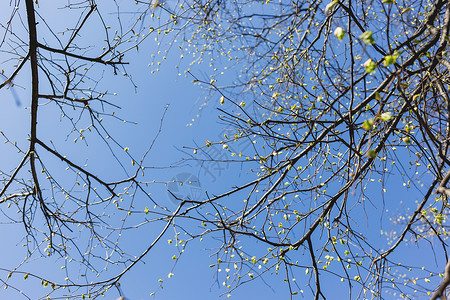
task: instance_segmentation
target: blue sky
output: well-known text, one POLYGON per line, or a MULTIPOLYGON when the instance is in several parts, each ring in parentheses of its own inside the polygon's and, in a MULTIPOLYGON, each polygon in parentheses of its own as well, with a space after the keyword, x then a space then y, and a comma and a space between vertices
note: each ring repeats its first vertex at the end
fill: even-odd
MULTIPOLYGON (((224 127, 218 123, 216 105, 219 99, 214 99, 203 111, 199 109, 204 100, 205 91, 193 84, 192 77, 181 76, 175 67, 178 61, 179 52, 175 50, 168 55, 169 59, 163 63, 159 72, 151 74, 151 53, 157 52, 154 40, 148 38, 140 52, 129 56, 130 64, 128 70, 138 87, 135 91, 132 83, 124 77, 111 75, 111 69, 105 72, 104 86, 112 93, 117 93, 112 100, 123 108, 116 114, 129 122, 125 123, 119 121, 109 120, 114 137, 123 145, 130 148, 129 152, 134 156, 139 157, 144 153, 158 132, 160 121, 165 112, 161 133, 145 164, 149 179, 157 181, 152 188, 153 197, 160 203, 174 210, 175 206, 170 200, 167 191, 166 183, 179 173, 187 172, 199 175, 204 192, 212 187, 214 192, 223 191, 230 187, 233 182, 225 174, 212 170, 205 176, 196 162, 179 162, 187 156, 182 152, 192 153, 192 150, 182 149, 184 145, 191 146, 204 143, 206 139, 217 140, 224 127)), ((145 260, 146 264, 138 264, 135 269, 121 281, 123 293, 129 299, 150 299, 149 293, 157 291, 156 299, 208 299, 217 297, 227 291, 215 282, 216 269, 208 266, 217 260, 210 256, 209 248, 218 246, 211 242, 192 242, 174 270, 172 256, 178 254, 174 246, 168 244, 167 240, 173 238, 173 232, 165 235, 158 247, 151 251, 145 260), (160 278, 166 279, 162 289, 158 288, 160 278), (166 277, 171 271, 175 274, 170 280, 166 277)), ((58 111, 51 107, 42 106, 39 121, 39 128, 43 139, 53 140, 62 152, 66 151, 73 161, 86 161, 93 170, 111 180, 117 179, 117 165, 104 155, 104 149, 95 144, 95 137, 87 137, 88 148, 81 144, 72 142, 76 136, 60 120, 58 111)), ((29 127, 29 71, 27 67, 16 80, 13 88, 0 90, 3 101, 0 122, 1 129, 5 134, 24 148, 29 127), (21 102, 16 102, 15 93, 21 102)), ((21 224, 4 225, 4 229, 0 234, 2 240, 6 241, 0 249, 0 254, 8 260, 2 260, 2 267, 14 268, 21 262, 26 254, 23 244, 24 229, 21 224)), ((127 234, 121 243, 136 255, 146 247, 159 229, 157 226, 127 234)), ((64 275, 60 269, 62 260, 43 259, 29 262, 23 268, 28 271, 33 270, 40 274, 61 280, 64 275)), ((256 290, 251 285, 245 286, 237 293, 245 297, 250 294, 261 299, 270 299, 274 297, 275 284, 268 286, 263 284, 256 290)), ((21 158, 20 154, 13 153, 10 146, 2 144, 1 169, 6 172, 14 167, 21 158)), ((30 286, 19 275, 12 280, 33 298, 41 294, 43 288, 30 286)), ((43 2, 39 11, 54 16, 45 20, 52 26, 60 26, 66 15, 48 13, 43 2)), ((12 299, 19 297, 16 291, 11 288, 1 292, 12 299)), ((221 170, 235 176, 236 170, 221 170)), ((149 203, 138 203, 142 208, 149 203)), ((113 299, 114 292, 106 298, 113 299)), ((86 35, 87 43, 90 35, 86 35)))
MULTIPOLYGON (((183 62, 178 70, 180 52, 174 46, 160 67, 160 71, 150 74, 156 67, 148 65, 154 60, 151 56, 158 48, 153 38, 149 38, 137 52, 128 56, 130 64, 127 68, 137 86, 136 91, 130 81, 123 77, 111 75, 110 69, 105 72, 102 86, 118 95, 112 96, 114 103, 122 107, 116 114, 128 122, 104 120, 122 147, 127 147, 132 157, 141 157, 157 134, 162 120, 162 130, 149 154, 145 164, 148 181, 156 181, 151 188, 153 199, 171 209, 175 208, 173 201, 169 199, 166 183, 179 174, 188 173, 198 177, 203 193, 218 194, 253 177, 243 164, 232 164, 219 166, 206 162, 202 165, 195 161, 183 159, 189 158, 193 147, 204 145, 206 140, 219 141, 227 127, 218 121, 219 97, 194 84, 191 76, 186 77, 181 69, 188 68, 183 62)), ((169 230, 156 248, 152 249, 144 260, 145 264, 140 263, 121 280, 122 291, 129 300, 150 299, 150 292, 156 292, 155 299, 215 299, 227 292, 220 279, 216 282, 218 269, 209 267, 218 259, 212 255, 221 242, 207 236, 203 242, 195 241, 190 243, 173 270, 173 255, 179 256, 178 249, 167 241, 173 238, 173 230, 169 230), (160 278, 164 280, 163 288, 158 288, 160 278), (168 273, 175 274, 169 279, 168 273)), ((125 173, 110 156, 104 146, 98 146, 99 139, 86 135, 87 145, 80 141, 73 143, 75 136, 65 122, 60 122, 56 108, 42 106, 39 126, 43 139, 55 141, 61 151, 66 151, 74 160, 88 164, 89 168, 111 180, 117 179, 125 173)), ((3 105, 0 114, 0 129, 12 140, 17 140, 22 147, 27 145, 26 139, 29 128, 29 99, 29 72, 26 68, 17 80, 14 90, 20 101, 20 105, 11 90, 0 90, 3 105)), ((385 188, 390 192, 385 194, 383 201, 387 202, 388 211, 382 206, 371 208, 357 207, 355 223, 360 224, 361 230, 380 237, 380 247, 386 237, 380 233, 382 223, 385 231, 390 228, 391 218, 395 218, 403 208, 400 200, 420 200, 420 195, 406 191, 399 176, 392 175, 385 188), (371 214, 375 211, 384 216, 377 221, 371 214)), ((232 293, 232 299, 287 299, 289 294, 281 275, 270 275, 243 285, 232 293)), ((7 230, 0 231, 0 238, 6 242, 0 248, 1 262, 0 267, 15 267, 25 256, 22 239, 24 232, 22 224, 3 225, 7 230)), ((125 233, 121 241, 125 248, 137 256, 149 245, 162 227, 150 225, 125 233)), ((23 266, 57 279, 62 273, 60 266, 62 261, 49 258, 32 261, 23 266)), ((424 255, 423 246, 404 247, 402 260, 407 262, 421 256, 429 268, 438 271, 443 264, 439 257, 437 263, 424 255)), ((0 144, 0 170, 6 172, 13 168, 21 158, 9 144, 0 144)), ((213 158, 231 157, 229 152, 217 147, 205 148, 213 158)), ((62 26, 68 15, 52 14, 52 18, 46 19, 53 26, 62 26)), ((311 296, 306 285, 310 276, 301 274, 296 280, 305 292, 305 300, 311 296)), ((193 73, 206 80, 211 69, 205 65, 191 69, 193 73)), ((334 282, 326 286, 328 294, 341 293, 347 286, 334 282)), ((138 211, 151 204, 139 197, 134 204, 138 211)), ((41 294, 40 287, 25 287, 33 298, 41 294)), ((236 75, 235 71, 230 71, 223 76, 225 81, 232 81, 236 75)), ((374 189, 371 195, 377 201, 382 198, 379 187, 374 189)), ((3 292, 12 299, 19 299, 16 292, 10 289, 3 292)), ((180 224, 199 231, 199 224, 186 224, 180 220, 180 224)), ((257 251, 266 245, 250 244, 248 249, 257 251)), ((298 259, 310 265, 309 256, 301 256, 299 250, 298 259)), ((82 38, 88 43, 96 38, 86 33, 82 38)), ((21 278, 13 279, 19 288, 26 283, 21 278)), ((41 9, 44 14, 53 9, 43 3, 41 9)), ((206 154, 200 150, 196 157, 207 158, 206 154)), ((122 11, 129 12, 134 8, 121 6, 122 11)), ((130 164, 124 168, 130 173, 133 169, 130 164)), ((106 299, 112 299, 118 296, 113 292, 106 299)), ((58 164, 48 166, 57 170, 58 164)), ((124 154, 123 159, 129 161, 124 154)), ((321 239, 317 236, 315 242, 321 239)), ((122 6, 124 1, 118 2, 122 6)))

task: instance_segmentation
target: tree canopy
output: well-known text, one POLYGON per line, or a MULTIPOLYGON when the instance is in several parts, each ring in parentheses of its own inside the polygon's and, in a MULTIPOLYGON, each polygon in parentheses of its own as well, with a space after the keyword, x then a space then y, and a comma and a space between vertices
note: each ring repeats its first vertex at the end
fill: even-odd
POLYGON ((446 289, 450 282, 450 265, 444 266, 447 261, 447 224, 450 171, 449 59, 450 4, 444 0, 426 1, 268 1, 138 1, 128 5, 114 0, 115 12, 109 15, 108 4, 89 1, 68 2, 61 10, 73 23, 62 26, 52 20, 51 9, 36 1, 28 0, 11 2, 9 19, 1 21, 3 38, 0 46, 3 59, 1 89, 12 89, 21 75, 26 77, 30 118, 26 137, 2 134, 8 149, 18 153, 15 165, 2 167, 0 194, 4 218, 23 225, 28 261, 38 257, 48 260, 55 256, 65 259, 66 278, 50 279, 44 274, 26 271, 26 263, 14 269, 5 269, 4 287, 17 273, 52 288, 44 293, 49 297, 97 297, 108 293, 139 261, 143 261, 173 228, 176 235, 171 240, 182 254, 188 242, 212 236, 215 242, 209 242, 216 261, 213 265, 228 296, 245 283, 251 284, 258 280, 284 280, 292 298, 302 293, 306 298, 324 299, 331 294, 351 298, 413 298, 426 295, 432 299, 446 299, 446 289), (151 37, 158 44, 148 67, 155 72, 175 62, 179 71, 207 90, 205 105, 217 107, 226 131, 219 139, 212 137, 183 147, 190 152, 183 161, 235 164, 249 176, 236 179, 233 187, 205 191, 194 199, 171 194, 178 206, 173 210, 152 196, 152 176, 146 168, 151 151, 164 131, 161 127, 140 157, 131 153, 129 146, 116 139, 113 128, 124 120, 116 113, 121 105, 111 92, 113 79, 121 74, 133 84, 133 74, 128 73, 128 60, 137 52, 144 53, 151 37), (140 254, 124 251, 121 237, 125 229, 137 229, 144 224, 159 230, 140 254), (115 175, 103 174, 83 162, 92 148, 101 149, 118 166, 115 175), (49 129, 63 123, 70 133, 53 135, 49 129), (86 275, 81 281, 76 275, 81 265, 86 275), (141 207, 135 204, 143 198, 152 205, 141 207), (167 59, 173 51, 182 56, 179 60, 167 59), (125 8, 137 11, 124 18, 125 8), (211 155, 213 148, 220 156, 211 155))

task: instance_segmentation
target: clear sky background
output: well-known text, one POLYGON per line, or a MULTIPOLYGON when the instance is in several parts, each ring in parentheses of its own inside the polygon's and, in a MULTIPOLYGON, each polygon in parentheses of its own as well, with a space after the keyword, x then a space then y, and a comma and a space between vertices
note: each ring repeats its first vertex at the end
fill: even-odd
MULTIPOLYGON (((158 182, 152 185, 152 197, 159 203, 165 203, 172 210, 176 206, 168 195, 166 183, 179 174, 186 173, 195 175, 199 179, 202 193, 219 194, 252 177, 245 166, 204 164, 186 159, 190 157, 192 149, 182 148, 204 145, 206 140, 220 140, 227 127, 218 121, 219 97, 193 84, 193 77, 184 77, 185 62, 179 63, 180 52, 174 47, 160 67, 161 71, 151 74, 155 67, 148 65, 153 61, 151 54, 157 51, 156 41, 150 38, 142 44, 138 53, 128 55, 126 60, 130 62, 128 70, 137 86, 136 91, 128 79, 111 75, 111 70, 106 70, 102 84, 111 92, 116 92, 115 103, 123 108, 116 113, 130 123, 111 121, 110 125, 116 139, 123 145, 130 148, 130 153, 139 158, 146 150, 158 132, 161 119, 167 107, 161 132, 147 160, 147 177, 158 182)), ((217 279, 217 269, 208 267, 216 262, 216 257, 211 255, 221 243, 208 236, 203 242, 195 241, 189 245, 174 269, 172 255, 179 255, 176 248, 166 241, 173 238, 173 232, 168 232, 158 246, 150 251, 145 260, 145 264, 139 264, 120 281, 123 293, 129 300, 150 299, 150 292, 156 292, 155 299, 216 299, 227 291, 217 279), (160 278, 164 280, 163 288, 158 288, 160 278), (169 273, 175 274, 171 279, 167 278, 169 273)), ((372 199, 377 207, 358 208, 356 223, 361 224, 361 230, 380 237, 380 245, 386 245, 387 236, 380 233, 383 223, 385 231, 402 209, 402 201, 420 201, 421 195, 409 192, 403 186, 403 179, 394 170, 386 186, 388 193, 382 195, 379 188, 373 188, 372 199), (379 213, 378 223, 368 216, 374 211, 379 213), (396 202, 386 212, 382 202, 396 202)), ((24 146, 29 128, 29 71, 26 67, 17 80, 14 90, 0 90, 2 105, 0 112, 0 129, 9 137, 24 146)), ((281 275, 268 275, 243 285, 232 293, 232 299, 288 299, 289 293, 281 275)), ((65 145, 61 144, 62 150, 82 161, 87 157, 89 166, 100 174, 114 178, 119 171, 116 164, 93 142, 86 148, 74 144, 70 135, 65 145)), ((0 230, 0 266, 15 267, 25 256, 22 239, 25 229, 19 224, 11 224, 0 230)), ((121 241, 125 248, 137 255, 149 245, 160 229, 152 225, 125 233, 121 241)), ((48 139, 63 140, 68 133, 67 125, 57 125, 59 121, 53 110, 44 108, 39 123, 41 133, 48 139)), ((403 252, 405 264, 420 257, 428 268, 438 271, 444 267, 442 257, 436 260, 419 245, 406 247, 403 252)), ((30 262, 24 269, 30 268, 46 275, 61 276, 59 268, 62 261, 50 258, 30 262)), ((0 145, 0 170, 9 171, 22 158, 7 145, 0 145)), ((348 287, 335 279, 326 285, 329 299, 336 299, 332 295, 342 293, 348 287)), ((307 285, 311 275, 296 278, 299 285, 305 292, 304 299, 312 299, 307 285)), ((49 23, 64 27, 68 16, 50 13, 49 23)), ((210 69, 207 65, 193 68, 193 73, 202 78, 208 78, 210 69)), ((17 293, 11 289, 0 292, 0 299, 21 299, 17 293)), ((214 158, 231 157, 229 152, 218 148, 209 154, 214 158)), ((134 6, 127 7, 124 1, 118 1, 122 12, 133 12, 134 6)), ((25 290, 31 288, 19 277, 14 282, 25 290)), ((39 12, 55 9, 43 1, 40 5, 39 12)), ((237 73, 233 69, 223 77, 231 82, 237 73)), ((310 259, 299 251, 297 260, 305 260, 305 264, 310 264, 310 259)), ((33 287, 28 291, 32 298, 42 293, 33 287)), ((136 205, 142 209, 149 204, 138 199, 136 205)), ((0 10, 2 21, 8 16, 8 10, 0 10)), ((132 14, 122 14, 125 26, 132 14)), ((111 292, 105 299, 115 299, 119 294, 111 292)), ((85 34, 81 38, 95 39, 94 35, 85 34)), ((207 154, 200 152, 196 157, 205 158, 207 154)), ((268 246, 254 243, 255 249, 268 246)), ((8 219, 0 217, 0 222, 7 223, 8 219)), ((111 15, 116 9, 111 6, 111 15)))
MULTIPOLYGON (((132 82, 120 76, 111 76, 111 69, 107 69, 102 84, 111 92, 118 93, 113 102, 123 107, 116 115, 131 122, 127 123, 111 121, 111 131, 120 143, 129 147, 131 154, 140 157, 157 134, 164 111, 162 131, 147 161, 149 179, 159 182, 153 185, 152 192, 155 200, 171 209, 177 208, 168 195, 166 183, 181 173, 195 174, 200 180, 203 192, 220 193, 231 187, 235 180, 246 176, 245 170, 241 173, 239 169, 223 166, 218 170, 216 166, 201 167, 197 162, 181 160, 189 157, 193 152, 182 147, 204 144, 206 139, 218 140, 225 126, 218 123, 218 99, 210 99, 210 103, 201 110, 207 92, 193 83, 193 77, 178 74, 182 69, 177 69, 180 53, 174 46, 158 72, 151 74, 151 55, 157 51, 156 42, 149 37, 139 52, 126 57, 130 64, 127 68, 138 88, 134 90, 132 82)), ((172 255, 178 255, 177 249, 166 241, 173 238, 173 231, 164 236, 160 244, 150 252, 145 260, 146 264, 138 264, 132 272, 121 280, 121 288, 127 299, 150 299, 150 292, 156 292, 155 299, 213 299, 228 291, 215 281, 217 270, 208 266, 216 262, 211 250, 220 245, 207 237, 203 243, 195 242, 189 245, 174 269, 172 255), (164 280, 163 288, 158 288, 160 278, 164 280), (171 278, 166 278, 170 272, 175 275, 171 278)), ((0 128, 8 137, 25 147, 27 143, 26 139, 29 129, 29 71, 27 66, 16 80, 14 88, 1 90, 2 108, 0 112, 0 128)), ((27 254, 23 245, 24 228, 19 224, 6 225, 0 233, 0 239, 4 241, 0 250, 2 267, 15 268, 27 254)), ((96 172, 112 179, 117 177, 117 166, 105 157, 94 143, 84 149, 71 141, 75 138, 70 135, 63 150, 80 161, 88 157, 88 163, 96 172)), ((277 284, 269 279, 264 283, 243 285, 234 298, 245 298, 272 299, 277 296, 289 294, 277 284)), ((50 108, 42 107, 39 126, 42 135, 52 140, 67 136, 69 129, 64 123, 59 124, 59 113, 50 108)), ((127 233, 122 241, 127 249, 137 255, 146 248, 161 228, 146 228, 127 233)), ((63 261, 50 258, 28 262, 23 270, 33 270, 40 274, 63 280, 60 268, 63 261)), ((51 25, 63 28, 68 16, 54 12, 55 8, 44 2, 40 4, 39 12, 50 17, 45 20, 51 25)), ((1 170, 6 172, 14 167, 22 157, 6 145, 1 145, 1 170)), ((15 283, 33 298, 42 294, 42 287, 30 285, 19 276, 10 281, 11 285, 15 283)), ((134 6, 126 8, 122 6, 124 24, 128 25, 126 20, 133 17, 134 6)), ((20 299, 20 295, 10 287, 0 293, 10 299, 20 299)), ((82 38, 88 41, 95 40, 95 35, 85 34, 82 38)), ((3 20, 9 17, 9 10, 1 10, 3 20)), ((115 292, 108 294, 107 299, 114 299, 119 295, 115 292)), ((110 12, 112 16, 116 12, 112 5, 110 12)), ((137 203, 144 208, 149 203, 137 203)), ((8 223, 8 219, 2 219, 2 223, 8 223)), ((49 33, 43 33, 41 39, 49 33)))

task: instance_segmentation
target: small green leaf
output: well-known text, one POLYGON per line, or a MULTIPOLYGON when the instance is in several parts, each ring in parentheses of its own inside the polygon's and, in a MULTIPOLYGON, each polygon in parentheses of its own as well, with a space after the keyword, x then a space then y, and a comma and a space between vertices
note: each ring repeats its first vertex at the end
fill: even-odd
POLYGON ((375 43, 375 38, 374 40, 373 35, 372 31, 366 31, 358 37, 367 45, 371 45, 375 43))
POLYGON ((371 158, 375 158, 377 155, 377 153, 374 149, 370 149, 367 154, 368 157, 371 158))
POLYGON ((383 0, 382 3, 391 4, 395 3, 394 2, 393 0, 383 0))
POLYGON ((374 121, 373 119, 369 119, 365 121, 364 121, 362 125, 362 128, 366 130, 368 130, 372 129, 373 123, 374 125, 374 121))
POLYGON ((386 113, 382 113, 380 117, 380 119, 384 122, 391 120, 393 118, 391 114, 391 112, 384 112, 386 113))
POLYGON ((392 55, 388 55, 384 57, 384 65, 387 66, 394 64, 396 62, 396 58, 398 57, 392 55))
POLYGON ((371 73, 375 72, 375 71, 377 67, 376 63, 371 59, 369 59, 362 65, 365 67, 365 71, 370 74, 371 73))
POLYGON ((326 15, 328 12, 334 8, 334 7, 338 2, 338 0, 333 0, 333 1, 326 5, 325 10, 326 15))
POLYGON ((412 9, 408 7, 406 8, 405 8, 402 10, 400 14, 403 14, 408 12, 412 9))
POLYGON ((344 29, 340 27, 337 27, 334 32, 334 34, 339 40, 343 40, 343 37, 344 39, 346 33, 344 29))
POLYGON ((438 222, 438 224, 442 225, 442 224, 446 217, 443 215, 439 214, 435 216, 435 220, 437 224, 438 222))

